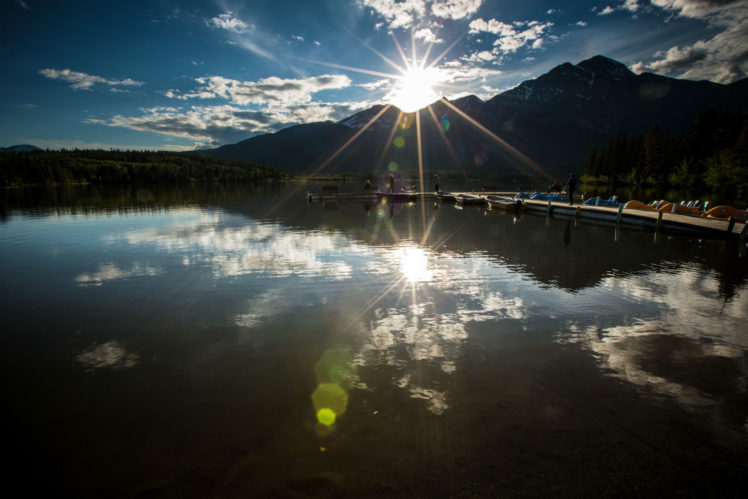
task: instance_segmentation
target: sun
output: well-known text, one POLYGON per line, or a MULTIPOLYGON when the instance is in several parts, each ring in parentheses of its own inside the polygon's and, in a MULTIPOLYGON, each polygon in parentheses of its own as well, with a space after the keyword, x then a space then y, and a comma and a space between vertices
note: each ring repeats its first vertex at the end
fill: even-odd
POLYGON ((388 100, 391 104, 408 113, 416 111, 432 103, 440 98, 436 88, 445 79, 445 75, 436 67, 410 67, 401 76, 397 78, 393 90, 390 95, 388 100))

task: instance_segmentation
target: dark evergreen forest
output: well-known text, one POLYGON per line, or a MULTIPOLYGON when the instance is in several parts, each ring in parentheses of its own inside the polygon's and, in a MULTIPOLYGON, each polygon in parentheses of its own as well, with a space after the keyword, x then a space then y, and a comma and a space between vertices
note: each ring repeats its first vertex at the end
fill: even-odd
POLYGON ((741 207, 748 204, 748 117, 740 112, 730 113, 708 110, 703 113, 689 126, 674 136, 670 136, 657 126, 651 128, 646 135, 632 138, 620 133, 601 149, 592 148, 585 164, 583 183, 605 185, 612 188, 623 185, 654 188, 660 192, 672 189, 689 194, 695 198, 710 199, 714 202, 730 204, 741 207))
POLYGON ((166 183, 175 184, 195 182, 225 182, 229 181, 250 182, 276 181, 288 178, 287 173, 257 164, 224 160, 189 154, 166 152, 103 150, 62 150, 56 151, 9 152, 0 153, 0 186, 42 186, 72 184, 118 184, 143 184, 166 183))

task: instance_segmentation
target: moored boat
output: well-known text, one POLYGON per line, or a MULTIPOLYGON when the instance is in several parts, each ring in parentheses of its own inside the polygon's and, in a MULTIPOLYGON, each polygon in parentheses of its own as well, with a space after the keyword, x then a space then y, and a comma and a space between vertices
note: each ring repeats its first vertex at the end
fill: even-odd
POLYGON ((455 194, 450 192, 443 191, 439 191, 436 195, 437 199, 444 202, 455 202, 456 200, 455 194))
POLYGON ((490 208, 507 210, 512 209, 519 209, 522 205, 522 201, 519 199, 513 199, 508 197, 492 195, 490 195, 485 198, 490 208))
POLYGON ((455 195, 456 202, 463 205, 470 204, 486 204, 486 199, 482 197, 475 195, 463 193, 455 195))

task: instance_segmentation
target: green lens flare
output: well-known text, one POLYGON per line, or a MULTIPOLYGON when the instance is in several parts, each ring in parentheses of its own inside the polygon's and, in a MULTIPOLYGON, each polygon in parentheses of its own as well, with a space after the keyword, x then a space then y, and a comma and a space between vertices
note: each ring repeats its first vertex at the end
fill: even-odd
POLYGON ((328 408, 321 408, 317 413, 317 418, 320 423, 326 426, 330 426, 335 423, 336 415, 334 411, 328 408))

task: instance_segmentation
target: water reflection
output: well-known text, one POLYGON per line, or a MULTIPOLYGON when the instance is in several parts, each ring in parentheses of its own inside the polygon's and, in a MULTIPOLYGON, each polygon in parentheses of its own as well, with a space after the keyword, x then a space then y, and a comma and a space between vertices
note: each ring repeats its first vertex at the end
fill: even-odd
POLYGON ((570 321, 567 328, 556 334, 556 341, 563 343, 576 343, 593 353, 603 370, 625 381, 678 401, 685 408, 691 410, 711 409, 713 419, 725 427, 742 404, 733 405, 744 396, 746 389, 748 339, 744 322, 748 314, 748 302, 743 291, 728 301, 718 300, 719 282, 714 275, 705 274, 693 265, 682 268, 656 268, 640 275, 606 279, 599 288, 616 297, 618 303, 632 302, 637 304, 639 316, 622 323, 611 320, 609 324, 591 324, 582 320, 570 321))
POLYGON ((39 441, 27 453, 48 464, 44 471, 66 477, 77 495, 140 495, 162 490, 168 495, 298 495, 322 490, 329 495, 501 495, 498 479, 512 482, 505 495, 540 495, 570 475, 581 482, 600 476, 587 490, 605 495, 637 495, 631 490, 604 484, 651 476, 651 469, 668 469, 689 455, 683 474, 671 473, 668 487, 706 462, 731 472, 732 450, 745 443, 748 362, 746 262, 737 245, 664 236, 655 247, 650 233, 573 224, 552 217, 489 213, 471 207, 461 210, 421 203, 394 207, 340 202, 335 210, 283 194, 191 203, 188 199, 162 211, 38 218, 13 216, 0 226, 0 304, 5 330, 1 367, 11 389, 11 424, 25 428, 14 450, 39 441), (332 468, 339 474, 322 489, 312 488, 332 468), (545 472, 551 477, 532 490, 526 486, 545 472), (347 478, 364 476, 385 488, 347 478), (700 457, 703 444, 713 447, 709 458, 700 457), (419 489, 425 475, 432 481, 419 489))
MULTIPOLYGON (((375 244, 367 243, 368 233, 355 232, 358 239, 345 231, 315 228, 300 230, 281 223, 229 215, 217 211, 191 210, 173 225, 129 231, 109 239, 108 243, 153 247, 159 252, 175 254, 185 267, 210 268, 214 280, 250 276, 285 280, 248 299, 232 320, 238 327, 252 329, 286 316, 292 310, 331 304, 345 310, 350 320, 341 332, 352 326, 361 331, 354 361, 362 368, 388 367, 390 385, 407 391, 413 399, 425 399, 428 411, 440 415, 449 409, 449 378, 458 370, 461 345, 468 340, 472 322, 518 321, 525 330, 540 316, 567 323, 568 334, 560 333, 557 341, 579 343, 603 360, 604 365, 632 383, 676 396, 683 404, 710 399, 709 393, 696 396, 693 389, 666 375, 653 376, 633 362, 642 357, 630 353, 638 343, 629 339, 656 331, 669 338, 686 337, 698 342, 711 337, 715 344, 697 351, 701 357, 729 351, 732 359, 748 345, 740 324, 748 314, 748 302, 739 294, 724 302, 718 300, 720 284, 714 275, 706 275, 696 263, 647 268, 638 258, 637 273, 627 276, 599 276, 597 283, 588 287, 588 298, 578 302, 576 292, 569 293, 558 287, 537 287, 527 278, 542 270, 542 257, 528 267, 508 263, 517 257, 505 235, 508 226, 517 227, 517 218, 493 220, 490 233, 496 240, 457 251, 443 249, 465 244, 458 236, 465 226, 440 228, 433 245, 418 243, 412 224, 404 231, 398 217, 416 213, 415 207, 405 205, 391 219, 380 215, 370 228, 375 244), (590 324, 579 316, 589 305, 599 314, 621 302, 653 316, 631 324, 590 324), (321 280, 339 283, 326 293, 312 292, 309 286, 321 280), (596 297, 601 293, 614 297, 614 303, 596 297), (381 245, 383 235, 398 241, 381 245), (420 375, 425 368, 433 371, 429 376, 420 375), (361 289, 353 296, 346 290, 361 289)), ((158 275, 159 269, 137 265, 126 271, 111 264, 101 264, 98 272, 78 275, 76 283, 100 285, 107 280, 143 275, 158 275)), ((589 270, 579 264, 579 248, 574 256, 568 251, 560 253, 550 275, 589 270)), ((578 229, 567 221, 557 225, 562 236, 562 248, 575 247, 571 232, 578 229)), ((525 245, 521 261, 541 249, 525 245)), ((375 388, 365 378, 360 387, 375 388)), ((428 222, 430 228, 436 221, 437 210, 428 222)), ((548 221, 539 219, 546 232, 548 221)), ((476 215, 459 212, 460 217, 476 215)), ((328 422, 335 419, 325 412, 328 422)))
POLYGON ((164 272, 156 267, 135 263, 128 269, 120 269, 112 262, 100 264, 96 272, 88 273, 83 273, 75 277, 75 282, 82 286, 100 286, 105 282, 135 277, 150 276, 156 276, 164 272))
POLYGON ((114 369, 123 369, 135 367, 140 357, 137 353, 127 351, 123 345, 117 341, 109 341, 102 344, 95 344, 90 347, 76 356, 76 360, 83 365, 88 370, 107 368, 114 369))

